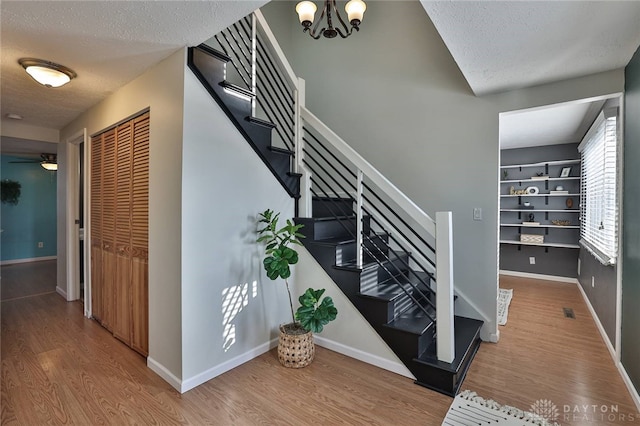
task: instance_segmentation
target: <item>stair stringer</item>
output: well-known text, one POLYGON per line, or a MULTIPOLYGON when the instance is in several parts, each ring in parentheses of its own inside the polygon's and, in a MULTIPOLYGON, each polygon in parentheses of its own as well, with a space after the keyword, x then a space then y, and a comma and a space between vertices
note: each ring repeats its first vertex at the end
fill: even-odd
MULTIPOLYGON (((294 269, 296 293, 301 294, 309 287, 326 289, 326 295, 331 297, 338 310, 339 321, 327 325, 321 334, 313 337, 317 344, 345 355, 415 380, 415 377, 401 360, 397 356, 375 329, 356 307, 353 302, 341 289, 336 282, 316 260, 306 247, 298 247, 299 260, 294 269)), ((348 274, 346 271, 336 271, 348 274)))

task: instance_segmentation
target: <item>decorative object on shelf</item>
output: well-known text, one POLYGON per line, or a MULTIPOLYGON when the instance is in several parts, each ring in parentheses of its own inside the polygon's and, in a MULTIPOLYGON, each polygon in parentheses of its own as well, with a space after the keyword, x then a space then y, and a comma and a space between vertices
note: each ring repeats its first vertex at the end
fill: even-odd
POLYGON ((542 235, 526 234, 520 234, 520 242, 527 243, 531 243, 540 244, 544 243, 544 236, 542 235))
POLYGON ((0 181, 1 202, 4 204, 10 204, 17 205, 21 194, 21 185, 19 182, 7 179, 0 181))
POLYGON ((551 222, 553 225, 562 226, 568 226, 572 223, 568 220, 551 220, 551 222))
POLYGON ((510 189, 510 195, 526 195, 527 193, 527 189, 519 190, 515 190, 514 186, 511 186, 510 189))
POLYGON ((502 175, 503 173, 503 180, 507 180, 508 178, 508 174, 509 176, 508 170, 504 169, 506 170, 503 170, 502 175))
POLYGON ((561 170, 560 177, 563 178, 569 177, 571 172, 571 167, 563 167, 561 170))
POLYGON ((549 176, 547 175, 543 175, 537 174, 539 175, 533 176, 532 175, 531 180, 548 180, 549 178, 549 176))
POLYGON ((351 28, 347 26, 337 9, 336 0, 325 0, 323 9, 321 13, 320 19, 312 29, 311 27, 314 21, 315 13, 317 9, 316 5, 310 1, 302 1, 297 4, 295 9, 298 14, 300 22, 303 27, 303 32, 308 32, 311 37, 317 40, 322 36, 326 38, 334 38, 338 35, 343 38, 346 38, 352 34, 354 30, 359 32, 359 27, 362 21, 364 13, 366 9, 366 4, 361 0, 351 0, 345 5, 345 9, 351 28), (338 26, 334 28, 332 14, 334 14, 342 28, 338 26), (317 31, 326 15, 327 24, 317 31))
POLYGON ((574 203, 573 199, 569 197, 570 198, 567 198, 565 203, 567 208, 571 209, 573 207, 574 203))
POLYGON ((539 226, 540 224, 539 222, 527 221, 526 221, 522 223, 523 225, 532 226, 539 226))
POLYGON ((286 225, 282 227, 277 226, 280 214, 268 209, 259 214, 259 223, 264 224, 263 228, 257 231, 258 235, 257 242, 266 244, 263 264, 269 278, 273 280, 280 278, 284 279, 288 294, 292 318, 292 322, 279 326, 280 332, 278 350, 278 356, 281 364, 286 367, 293 368, 303 368, 313 361, 315 354, 312 332, 321 332, 324 325, 335 319, 337 315, 337 311, 330 296, 322 298, 325 289, 315 290, 309 288, 299 299, 301 307, 294 313, 290 289, 287 279, 291 274, 290 266, 298 262, 298 252, 289 246, 293 244, 302 245, 299 239, 304 237, 299 231, 304 225, 295 225, 290 219, 286 219, 286 225))
POLYGON ((563 186, 559 185, 557 185, 555 189, 557 191, 562 191, 564 190, 563 186))
POLYGON ((531 186, 526 188, 526 193, 530 195, 535 195, 539 193, 539 188, 536 186, 531 186))
POLYGON ((527 201, 528 202, 524 202, 523 204, 525 207, 529 207, 531 204, 531 203, 527 201))
POLYGON ((532 213, 531 212, 528 216, 528 221, 530 222, 534 222, 535 218, 535 215, 532 213))
POLYGON ((550 195, 564 195, 569 194, 569 191, 567 190, 552 190, 551 192, 550 190, 550 195))

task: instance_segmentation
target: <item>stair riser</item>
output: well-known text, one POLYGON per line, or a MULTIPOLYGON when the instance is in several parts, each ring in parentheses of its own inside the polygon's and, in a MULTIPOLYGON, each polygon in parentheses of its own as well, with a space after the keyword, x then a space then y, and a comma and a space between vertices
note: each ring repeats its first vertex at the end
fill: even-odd
POLYGON ((424 352, 433 341, 435 325, 433 325, 420 336, 415 334, 387 327, 381 327, 381 333, 382 337, 397 354, 407 357, 411 357, 424 352))
MULTIPOLYGON (((346 239, 350 239, 355 238, 356 232, 356 220, 351 218, 347 219, 338 219, 313 222, 310 226, 303 228, 303 232, 312 240, 320 240, 332 238, 338 238, 342 237, 346 239)), ((363 224, 364 232, 369 232, 369 217, 363 217, 363 224)))
POLYGON ((408 255, 403 254, 392 261, 385 261, 381 263, 385 266, 383 267, 377 264, 377 267, 370 267, 364 270, 363 271, 361 277, 361 291, 366 292, 371 290, 381 282, 390 278, 392 274, 396 275, 400 271, 406 271, 406 267, 403 262, 408 262, 408 255))
POLYGON ((347 216, 356 214, 354 213, 354 202, 348 199, 334 198, 329 199, 317 198, 312 199, 312 207, 313 217, 317 218, 341 216, 347 216))
MULTIPOLYGON (((336 265, 343 265, 343 264, 355 261, 357 254, 357 243, 355 242, 341 244, 336 246, 336 265)), ((383 253, 388 256, 389 248, 384 237, 376 235, 376 236, 369 237, 370 240, 365 239, 364 244, 366 248, 363 252, 363 257, 368 253, 374 253, 378 254, 383 253)))
POLYGON ((458 373, 453 375, 446 371, 430 366, 412 361, 409 368, 417 378, 428 378, 428 384, 426 381, 416 380, 417 384, 451 396, 455 396, 463 382, 472 361, 479 348, 481 342, 479 337, 474 343, 467 353, 458 373))

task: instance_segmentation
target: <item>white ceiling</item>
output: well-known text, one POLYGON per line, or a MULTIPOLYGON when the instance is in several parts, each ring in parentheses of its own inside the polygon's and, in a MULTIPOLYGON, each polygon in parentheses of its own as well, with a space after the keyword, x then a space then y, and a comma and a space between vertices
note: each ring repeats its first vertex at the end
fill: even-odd
MULTIPOLYGON (((268 0, 242 1, 0 1, 1 89, 0 110, 4 121, 8 112, 24 116, 21 123, 60 130, 81 113, 183 46, 196 45, 206 40, 223 28, 264 4, 268 0), (20 57, 36 57, 60 63, 76 71, 79 76, 66 86, 56 89, 44 88, 30 79, 17 63, 20 57)), ((537 84, 625 66, 640 43, 640 2, 590 2, 584 1, 566 2, 422 1, 424 6, 475 93, 484 93, 537 84)), ((556 136, 549 134, 538 140, 566 140, 576 130, 579 114, 578 110, 565 113, 567 128, 557 128, 556 136)), ((532 117, 514 118, 513 128, 523 133, 506 139, 527 139, 523 129, 540 130, 533 122, 544 117, 539 113, 532 117)), ((12 153, 18 148, 3 138, 3 148, 10 145, 12 153)))
POLYGON ((237 20, 263 5, 267 0, 250 1, 4 1, 0 2, 1 54, 1 104, 2 120, 9 113, 22 115, 24 124, 57 129, 61 129, 81 113, 180 48, 199 44, 237 20), (65 86, 56 89, 46 88, 34 82, 17 63, 20 57, 36 57, 65 65, 75 71, 78 77, 65 86))
POLYGON ((475 94, 480 95, 541 84, 616 69, 626 65, 640 44, 640 1, 436 1, 420 0, 475 94))

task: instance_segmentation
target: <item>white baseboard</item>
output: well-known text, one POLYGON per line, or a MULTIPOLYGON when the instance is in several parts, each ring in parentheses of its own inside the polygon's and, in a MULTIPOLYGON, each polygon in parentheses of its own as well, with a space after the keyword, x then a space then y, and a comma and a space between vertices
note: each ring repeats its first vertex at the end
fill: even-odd
POLYGON ((196 375, 182 381, 179 391, 183 393, 188 391, 234 368, 259 356, 277 346, 278 340, 277 338, 262 344, 246 352, 196 375))
POLYGON ((618 364, 617 354, 603 326, 598 317, 596 312, 581 285, 577 282, 577 286, 590 312, 593 319, 610 354, 616 365, 618 364))
POLYGON ((180 379, 171 373, 168 369, 158 362, 149 356, 147 358, 147 366, 153 371, 166 381, 175 389, 180 392, 181 390, 181 383, 180 379))
POLYGON ((577 278, 565 277, 548 275, 531 273, 515 271, 501 270, 499 272, 500 275, 514 276, 517 277, 536 279, 558 282, 577 284, 578 282, 577 278))
POLYGON ((639 412, 640 412, 640 396, 638 392, 630 378, 627 373, 622 363, 617 363, 618 369, 622 377, 624 382, 627 387, 634 402, 639 412))
POLYGON ((41 261, 56 260, 58 256, 45 256, 41 257, 29 258, 8 260, 0 261, 0 266, 15 264, 28 263, 41 261))
POLYGON ((317 345, 342 354, 355 359, 415 380, 415 378, 404 364, 386 359, 337 342, 318 336, 314 335, 314 341, 317 345))
POLYGON ((617 358, 617 353, 603 327, 599 319, 582 286, 578 283, 577 285, 582 296, 590 312, 613 361, 617 368, 639 412, 640 412, 640 396, 638 392, 627 373, 622 363, 617 358))
POLYGON ((56 292, 60 295, 66 300, 68 300, 67 297, 67 292, 61 288, 57 286, 56 287, 56 292))

